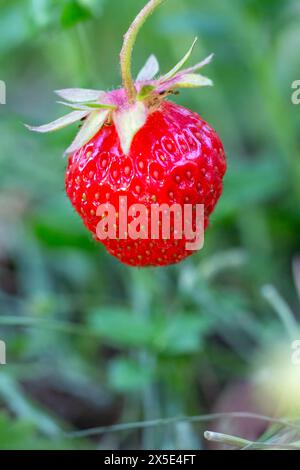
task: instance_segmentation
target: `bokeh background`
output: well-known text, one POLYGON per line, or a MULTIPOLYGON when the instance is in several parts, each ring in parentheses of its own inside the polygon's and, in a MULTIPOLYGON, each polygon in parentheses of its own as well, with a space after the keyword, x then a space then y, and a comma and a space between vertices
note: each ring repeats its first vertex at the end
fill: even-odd
POLYGON ((69 87, 110 89, 121 85, 118 58, 124 32, 145 1, 141 0, 0 0, 0 79, 7 83, 7 105, 0 105, 0 339, 7 343, 7 365, 0 367, 0 449, 154 449, 201 449, 221 446, 204 441, 204 429, 236 435, 236 447, 245 445, 239 438, 289 446, 300 440, 298 429, 249 416, 247 412, 279 418, 300 416, 300 366, 292 359, 293 341, 299 339, 300 252, 300 107, 291 104, 292 82, 300 77, 300 9, 299 0, 169 0, 150 19, 139 36, 134 55, 136 73, 153 51, 157 56, 164 73, 182 57, 196 35, 200 38, 193 54, 194 63, 215 51, 215 61, 204 72, 215 81, 215 88, 182 92, 175 100, 199 113, 218 130, 229 158, 224 193, 213 216, 203 250, 181 264, 165 269, 132 269, 120 264, 89 236, 64 194, 64 150, 74 136, 75 128, 48 135, 31 134, 22 123, 43 124, 66 112, 56 101, 52 90, 69 87), (100 427, 92 436, 80 431, 100 427), (144 426, 143 421, 160 420, 153 426, 144 426), (105 427, 124 423, 122 429, 105 427), (243 418, 234 412, 246 413, 243 418))

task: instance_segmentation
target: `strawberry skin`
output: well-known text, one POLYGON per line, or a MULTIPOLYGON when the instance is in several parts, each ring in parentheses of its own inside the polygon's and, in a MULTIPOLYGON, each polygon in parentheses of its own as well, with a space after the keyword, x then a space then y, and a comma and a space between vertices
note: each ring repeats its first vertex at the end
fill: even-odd
MULTIPOLYGON (((187 204, 203 204, 205 209, 205 227, 207 227, 210 216, 222 192, 222 180, 226 170, 226 160, 222 142, 212 127, 207 124, 199 115, 178 105, 165 101, 154 112, 150 113, 145 124, 134 136, 129 152, 125 155, 121 148, 120 141, 114 123, 105 126, 85 145, 70 155, 66 175, 66 192, 73 206, 80 216, 86 226, 97 240, 96 230, 101 218, 96 215, 98 205, 109 202, 119 211, 119 196, 127 196, 128 205, 140 203, 150 208, 151 204, 187 204)), ((148 239, 109 239, 101 241, 109 253, 127 265, 136 266, 163 266, 179 262, 194 252, 186 250, 186 239, 176 240, 174 238, 153 240, 148 239)))

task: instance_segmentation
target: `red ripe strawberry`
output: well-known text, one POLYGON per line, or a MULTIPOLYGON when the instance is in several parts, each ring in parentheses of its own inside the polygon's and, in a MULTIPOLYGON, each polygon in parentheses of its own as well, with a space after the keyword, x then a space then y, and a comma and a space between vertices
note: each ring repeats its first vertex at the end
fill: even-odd
MULTIPOLYGON (((222 180, 226 167, 223 146, 215 131, 194 113, 174 104, 163 102, 157 111, 150 114, 145 125, 134 137, 129 154, 125 156, 120 146, 119 138, 114 124, 104 127, 81 149, 70 156, 66 177, 66 187, 67 193, 75 209, 81 216, 88 229, 96 236, 96 230, 99 219, 96 215, 97 207, 108 201, 118 208, 120 196, 127 196, 130 203, 142 203, 149 207, 152 203, 163 204, 204 204, 206 222, 222 192, 222 180)), ((148 240, 122 240, 108 239, 103 242, 109 252, 125 263, 136 266, 164 265, 180 261, 193 252, 186 249, 186 239, 178 240, 152 240, 149 236, 148 240)))
MULTIPOLYGON (((206 229, 211 214, 222 192, 222 179, 226 170, 226 161, 223 146, 215 131, 194 112, 164 100, 178 88, 212 85, 212 81, 194 72, 211 61, 212 55, 192 68, 181 70, 191 53, 196 41, 183 59, 166 75, 154 80, 160 66, 155 58, 151 56, 135 81, 132 80, 130 68, 133 39, 144 20, 162 0, 151 0, 138 16, 126 35, 121 55, 121 64, 124 88, 110 92, 74 89, 60 90, 58 94, 70 103, 64 103, 75 109, 70 114, 48 125, 31 129, 43 132, 59 128, 81 119, 84 121, 81 130, 67 151, 70 155, 66 176, 66 192, 73 205, 96 240, 102 241, 108 252, 124 263, 134 266, 161 266, 177 263, 193 253, 187 246, 187 239, 185 231, 178 240, 173 229, 166 239, 161 232, 158 238, 153 239, 149 222, 139 228, 140 237, 131 236, 122 226, 120 200, 126 196, 127 206, 142 204, 150 214, 152 206, 165 204, 169 207, 177 203, 182 209, 186 203, 194 207, 204 204, 204 225, 206 229), (99 240, 98 227, 103 218, 98 211, 103 204, 110 204, 116 211, 115 225, 116 235, 99 240)), ((129 224, 136 216, 132 215, 127 217, 129 224)), ((192 224, 194 231, 196 222, 193 218, 192 224)))

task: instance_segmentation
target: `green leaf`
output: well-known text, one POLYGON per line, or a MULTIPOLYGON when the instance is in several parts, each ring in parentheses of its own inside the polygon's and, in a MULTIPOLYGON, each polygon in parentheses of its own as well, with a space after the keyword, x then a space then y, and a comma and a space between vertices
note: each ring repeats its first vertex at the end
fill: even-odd
POLYGON ((110 362, 109 367, 108 378, 109 384, 115 391, 120 392, 125 392, 140 391, 144 389, 153 379, 154 371, 151 369, 143 367, 142 365, 130 359, 122 358, 118 358, 110 362))
POLYGON ((33 234, 37 241, 48 248, 67 248, 69 249, 76 248, 80 254, 85 251, 89 251, 93 252, 97 247, 90 243, 90 238, 81 222, 73 217, 65 197, 59 197, 51 198, 37 210, 31 217, 26 220, 33 234), (64 222, 68 219, 68 223, 64 222))
POLYGON ((196 352, 201 349, 203 335, 208 332, 212 323, 211 319, 205 316, 196 314, 177 314, 166 320, 161 321, 157 326, 157 334, 155 338, 155 348, 161 352, 169 355, 188 354, 196 352))
POLYGON ((144 319, 140 316, 136 316, 130 311, 123 309, 118 309, 108 308, 98 310, 91 315, 89 322, 90 328, 102 338, 112 344, 119 346, 128 346, 135 347, 151 345, 155 332, 154 328, 149 321, 144 319))
POLYGON ((211 326, 211 319, 197 314, 175 314, 165 319, 161 315, 152 317, 148 319, 136 315, 125 309, 108 309, 100 309, 92 314, 89 321, 89 328, 109 343, 117 346, 130 347, 142 347, 160 353, 170 355, 189 354, 193 352, 198 351, 201 346, 201 339, 209 330, 211 326))
POLYGON ((91 11, 76 0, 69 0, 64 6, 62 10, 61 17, 61 23, 63 27, 68 28, 73 26, 80 22, 90 19, 92 16, 91 11))
POLYGON ((54 439, 42 437, 38 430, 29 420, 25 419, 11 418, 2 412, 0 415, 0 447, 1 451, 14 450, 18 451, 23 450, 59 450, 85 448, 77 439, 76 444, 69 440, 63 439, 61 436, 54 439))

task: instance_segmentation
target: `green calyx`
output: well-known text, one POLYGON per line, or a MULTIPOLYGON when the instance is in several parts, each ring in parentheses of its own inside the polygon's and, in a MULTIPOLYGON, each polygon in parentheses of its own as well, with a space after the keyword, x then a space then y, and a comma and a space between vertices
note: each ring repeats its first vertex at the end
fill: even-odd
POLYGON ((122 150, 124 154, 128 154, 133 139, 136 134, 144 125, 149 114, 158 107, 161 101, 170 93, 179 88, 193 88, 213 85, 212 81, 198 73, 200 69, 211 62, 213 54, 190 68, 182 69, 192 54, 197 38, 183 58, 167 73, 157 78, 159 71, 159 63, 155 56, 151 55, 134 81, 131 74, 131 68, 133 47, 138 33, 144 23, 154 10, 158 6, 166 0, 150 0, 133 22, 125 36, 121 54, 121 69, 124 89, 115 90, 111 92, 106 92, 101 90, 79 89, 68 89, 55 91, 63 99, 60 103, 72 109, 70 113, 49 124, 37 127, 27 126, 30 130, 38 132, 53 132, 76 122, 85 120, 75 139, 65 153, 69 154, 74 153, 90 141, 106 122, 114 123, 119 137, 122 150))

